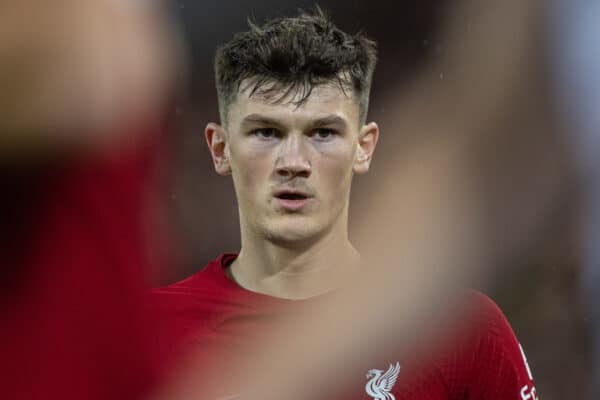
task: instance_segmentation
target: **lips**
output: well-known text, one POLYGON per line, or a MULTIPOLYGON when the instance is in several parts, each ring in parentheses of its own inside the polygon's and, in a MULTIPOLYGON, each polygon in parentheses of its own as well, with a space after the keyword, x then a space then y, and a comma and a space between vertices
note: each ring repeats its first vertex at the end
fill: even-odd
POLYGON ((300 200, 309 198, 313 197, 308 192, 300 190, 294 189, 280 189, 275 192, 274 196, 281 199, 290 200, 300 200))
POLYGON ((294 189, 282 189, 275 192, 274 196, 277 200, 277 203, 283 208, 290 211, 297 211, 305 207, 311 200, 313 196, 306 192, 294 189))
POLYGON ((307 198, 309 197, 301 193, 291 193, 285 192, 275 196, 278 197, 276 198, 287 200, 302 200, 307 198))

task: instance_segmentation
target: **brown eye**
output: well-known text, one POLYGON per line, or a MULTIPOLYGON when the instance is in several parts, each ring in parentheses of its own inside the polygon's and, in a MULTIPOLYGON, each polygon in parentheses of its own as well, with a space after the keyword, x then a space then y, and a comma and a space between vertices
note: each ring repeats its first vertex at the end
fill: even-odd
POLYGON ((265 140, 267 140, 275 138, 279 136, 279 132, 275 129, 271 128, 261 128, 253 131, 252 130, 252 134, 260 139, 265 140))
POLYGON ((324 141, 331 140, 337 133, 337 132, 331 129, 325 128, 318 128, 313 131, 312 136, 318 140, 324 141))

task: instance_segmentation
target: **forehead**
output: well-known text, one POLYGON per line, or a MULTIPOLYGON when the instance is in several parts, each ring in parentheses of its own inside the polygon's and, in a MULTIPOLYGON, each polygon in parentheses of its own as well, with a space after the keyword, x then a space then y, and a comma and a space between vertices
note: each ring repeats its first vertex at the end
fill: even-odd
POLYGON ((328 83, 314 87, 309 97, 298 106, 297 101, 301 98, 301 94, 294 91, 286 97, 282 98, 280 93, 271 93, 267 96, 257 93, 250 95, 251 90, 247 89, 239 92, 235 100, 229 107, 229 123, 233 125, 239 124, 247 115, 258 114, 293 123, 307 122, 328 116, 335 115, 345 120, 348 126, 358 126, 359 114, 359 105, 353 90, 349 89, 342 90, 340 86, 334 83, 328 83))

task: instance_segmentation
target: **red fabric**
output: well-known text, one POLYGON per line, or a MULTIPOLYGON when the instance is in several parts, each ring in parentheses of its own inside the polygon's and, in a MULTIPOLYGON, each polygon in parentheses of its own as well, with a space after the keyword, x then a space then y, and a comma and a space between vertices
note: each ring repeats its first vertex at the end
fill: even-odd
POLYGON ((57 167, 56 159, 46 167, 41 166, 31 167, 25 174, 23 168, 2 171, 11 178, 4 181, 2 209, 6 223, 0 230, 9 245, 1 253, 3 281, 2 304, 0 323, 0 367, 1 395, 3 399, 51 400, 142 399, 156 383, 157 371, 150 362, 148 347, 145 339, 147 323, 142 302, 145 286, 143 277, 147 266, 143 217, 144 198, 155 145, 143 145, 111 156, 65 161, 57 167))
MULTIPOLYGON (((378 369, 385 373, 399 361, 400 367, 398 378, 391 391, 396 400, 419 399, 534 400, 535 392, 516 338, 505 317, 492 300, 479 292, 469 292, 466 313, 461 323, 456 340, 449 340, 431 355, 424 356, 421 360, 403 360, 392 354, 377 365, 364 365, 364 374, 373 369, 378 369)), ((152 290, 150 294, 150 303, 155 312, 162 317, 159 335, 154 347, 162 357, 188 353, 204 355, 211 362, 206 367, 227 369, 227 362, 235 363, 236 350, 252 335, 267 330, 276 325, 280 315, 288 313, 294 302, 277 299, 244 290, 231 281, 224 273, 224 267, 234 259, 236 255, 221 255, 200 272, 187 279, 169 286, 152 290)), ((374 399, 366 391, 368 379, 363 375, 356 377, 356 385, 345 390, 346 395, 339 397, 347 399, 374 399)))

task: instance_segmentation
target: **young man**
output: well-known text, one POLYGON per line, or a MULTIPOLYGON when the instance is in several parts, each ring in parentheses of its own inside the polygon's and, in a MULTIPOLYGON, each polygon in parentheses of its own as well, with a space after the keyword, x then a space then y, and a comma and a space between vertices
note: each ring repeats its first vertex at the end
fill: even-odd
MULTIPOLYGON (((348 239, 348 217, 349 195, 353 174, 367 173, 379 135, 378 125, 366 121, 371 80, 376 60, 375 44, 360 34, 352 36, 340 31, 320 12, 290 18, 277 19, 238 34, 218 51, 215 64, 221 124, 209 123, 205 133, 217 173, 232 176, 238 201, 242 244, 239 254, 221 254, 201 271, 185 280, 151 292, 151 302, 162 319, 156 345, 163 355, 192 351, 201 359, 199 371, 223 371, 223 395, 236 394, 238 389, 229 386, 227 372, 236 366, 250 342, 278 326, 285 317, 307 307, 316 306, 327 294, 343 286, 346 278, 368 267, 348 239)), ((507 321, 494 303, 482 294, 470 293, 465 317, 445 334, 445 339, 416 355, 390 351, 374 364, 371 360, 358 368, 362 371, 334 399, 536 399, 535 389, 521 349, 507 321)))

